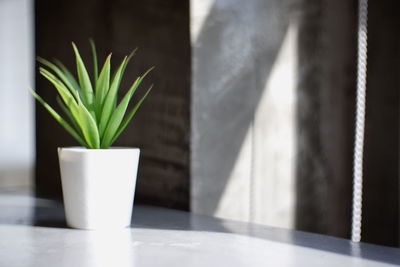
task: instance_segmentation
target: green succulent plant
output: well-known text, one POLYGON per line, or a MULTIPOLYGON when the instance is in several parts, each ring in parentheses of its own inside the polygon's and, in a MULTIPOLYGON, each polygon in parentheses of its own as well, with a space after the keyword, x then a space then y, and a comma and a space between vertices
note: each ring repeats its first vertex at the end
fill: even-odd
POLYGON ((75 79, 71 72, 59 61, 51 62, 42 58, 37 59, 43 65, 39 69, 40 74, 53 84, 58 93, 57 101, 67 118, 67 120, 62 117, 58 112, 45 102, 35 91, 31 90, 32 94, 65 130, 73 136, 82 146, 92 149, 105 149, 111 146, 124 130, 135 114, 138 109, 149 93, 152 88, 152 85, 145 93, 134 105, 127 113, 128 107, 133 95, 145 77, 154 68, 151 68, 142 75, 137 77, 121 100, 117 104, 117 97, 121 82, 123 76, 128 63, 135 53, 136 49, 128 56, 125 57, 111 77, 111 54, 107 57, 103 66, 99 73, 98 68, 96 48, 94 42, 90 41, 91 48, 93 59, 93 74, 92 81, 89 75, 84 63, 75 44, 72 44, 76 59, 76 68, 78 79, 75 79))

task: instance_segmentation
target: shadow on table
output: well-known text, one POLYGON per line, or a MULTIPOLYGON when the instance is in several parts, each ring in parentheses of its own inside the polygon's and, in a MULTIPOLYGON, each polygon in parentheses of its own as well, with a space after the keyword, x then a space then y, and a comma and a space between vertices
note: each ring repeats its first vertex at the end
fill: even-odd
POLYGON ((253 237, 261 239, 315 249, 329 252, 376 261, 399 265, 400 263, 400 248, 386 247, 363 243, 359 244, 353 243, 345 239, 316 234, 271 227, 228 220, 224 220, 211 217, 174 210, 170 210, 161 208, 139 206, 135 208, 133 216, 133 227, 140 228, 178 230, 186 230, 225 233, 231 233, 253 237))
MULTIPOLYGON (((133 211, 132 222, 132 228, 158 229, 188 231, 198 231, 222 233, 232 233, 261 239, 304 247, 376 261, 400 265, 400 249, 396 248, 378 246, 370 244, 354 244, 348 240, 334 237, 270 227, 259 225, 221 219, 174 210, 149 206, 143 206, 137 205, 133 211)), ((62 203, 48 200, 36 199, 32 205, 1 205, 0 224, 13 224, 32 225, 42 227, 68 228, 65 221, 64 210, 62 203)))
POLYGON ((69 228, 66 223, 65 217, 64 208, 62 204, 57 202, 55 206, 53 207, 43 207, 36 205, 34 209, 33 222, 31 223, 35 226, 47 227, 64 228, 69 228))

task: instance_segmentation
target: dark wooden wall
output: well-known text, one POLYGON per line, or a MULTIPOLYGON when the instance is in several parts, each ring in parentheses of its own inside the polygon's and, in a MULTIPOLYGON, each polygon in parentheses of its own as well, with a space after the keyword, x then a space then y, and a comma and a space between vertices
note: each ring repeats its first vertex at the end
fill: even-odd
POLYGON ((356 56, 356 16, 357 8, 356 1, 300 0, 299 11, 298 69, 297 114, 297 132, 296 211, 296 228, 300 230, 320 233, 349 238, 351 219, 352 178, 352 155, 354 128, 356 56))
MULTIPOLYGON (((153 65, 157 67, 143 85, 148 86, 154 82, 154 88, 130 125, 117 142, 117 146, 141 147, 142 151, 139 172, 136 198, 137 202, 159 205, 187 210, 189 206, 189 191, 190 67, 189 1, 181 0, 174 1, 154 0, 138 1, 116 0, 90 0, 84 1, 76 0, 62 1, 38 0, 35 5, 36 25, 36 55, 49 59, 55 58, 59 59, 71 68, 75 65, 70 42, 76 42, 84 57, 90 62, 88 38, 92 37, 96 41, 101 62, 109 52, 113 52, 113 67, 117 65, 124 55, 129 54, 136 46, 140 49, 127 68, 123 87, 127 87, 137 75, 153 65)), ((38 196, 61 199, 61 190, 56 147, 77 145, 72 139, 50 116, 42 107, 37 105, 36 110, 36 133, 37 149, 36 192, 38 196)), ((55 91, 49 83, 36 74, 36 89, 51 105, 56 106, 55 91)), ((147 89, 143 86, 141 92, 147 89)))
POLYGON ((399 188, 399 155, 400 89, 400 2, 393 0, 384 0, 380 1, 369 1, 368 71, 365 148, 364 171, 363 224, 363 241, 393 246, 400 246, 399 232, 400 224, 399 219, 400 215, 399 200, 400 195, 399 188))
MULTIPOLYGON (((298 5, 300 17, 299 50, 298 123, 298 135, 296 225, 297 229, 349 238, 351 229, 352 195, 352 168, 355 112, 357 23, 358 1, 300 0, 298 5)), ((400 56, 400 4, 393 0, 369 1, 368 69, 366 123, 364 163, 362 241, 391 246, 399 246, 399 158, 400 56)))

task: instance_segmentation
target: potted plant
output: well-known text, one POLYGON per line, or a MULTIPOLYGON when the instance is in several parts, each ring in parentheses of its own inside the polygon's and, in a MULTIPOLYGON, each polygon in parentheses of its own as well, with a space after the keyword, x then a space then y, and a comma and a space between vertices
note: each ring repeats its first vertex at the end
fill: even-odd
POLYGON ((61 62, 57 61, 53 63, 42 58, 37 59, 42 65, 39 69, 40 74, 46 78, 54 86, 58 94, 57 101, 65 115, 65 119, 41 98, 35 91, 31 90, 33 95, 64 129, 74 137, 81 147, 64 147, 58 149, 63 195, 67 224, 73 228, 86 229, 115 228, 130 226, 140 150, 136 148, 120 148, 111 146, 124 130, 150 91, 152 86, 147 91, 128 112, 128 106, 136 90, 152 68, 136 79, 122 98, 118 101, 117 96, 126 67, 136 50, 124 58, 111 77, 111 53, 106 59, 99 73, 95 44, 90 41, 93 59, 93 74, 91 79, 83 61, 75 44, 72 45, 76 60, 77 80, 72 74, 61 62))

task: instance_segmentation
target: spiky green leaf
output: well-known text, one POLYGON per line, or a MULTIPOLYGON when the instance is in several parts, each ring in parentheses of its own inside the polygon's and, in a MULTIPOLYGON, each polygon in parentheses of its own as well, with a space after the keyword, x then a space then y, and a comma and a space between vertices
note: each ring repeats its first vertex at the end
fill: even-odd
POLYGON ((117 87, 119 87, 121 83, 123 75, 124 75, 126 68, 130 61, 136 53, 137 49, 136 47, 127 57, 122 69, 122 71, 120 77, 118 81, 118 83, 117 87))
POLYGON ((98 64, 96 48, 94 41, 91 39, 89 40, 90 44, 92 53, 93 63, 93 84, 95 84, 98 78, 98 64))
POLYGON ((78 106, 78 115, 77 119, 78 123, 81 127, 82 133, 89 147, 89 148, 96 149, 100 148, 100 139, 98 130, 97 125, 95 120, 87 109, 81 101, 78 106))
POLYGON ((68 107, 71 111, 71 112, 76 114, 77 103, 75 98, 73 97, 71 93, 61 81, 56 77, 44 68, 40 67, 39 70, 40 74, 43 76, 53 84, 61 97, 63 99, 64 103, 68 105, 68 107))
POLYGON ((106 96, 109 89, 110 83, 110 75, 111 65, 110 67, 111 53, 107 58, 103 66, 99 76, 96 82, 95 108, 97 117, 98 118, 100 118, 101 114, 102 105, 103 105, 105 97, 106 96))
POLYGON ((122 121, 119 127, 111 141, 108 145, 107 147, 111 146, 125 129, 137 111, 150 92, 153 86, 153 84, 146 92, 142 97, 136 104, 129 113, 125 117, 122 121))
POLYGON ((104 133, 101 139, 101 147, 104 148, 109 146, 115 135, 125 114, 126 110, 133 95, 143 80, 153 68, 148 69, 142 76, 137 78, 132 85, 119 104, 116 108, 111 117, 104 133))
POLYGON ((68 108, 60 98, 61 97, 58 97, 56 98, 57 102, 63 111, 68 117, 71 123, 73 124, 74 128, 78 134, 82 137, 81 133, 82 133, 79 125, 75 118, 72 114, 70 110, 68 108))
POLYGON ((110 87, 106 96, 103 104, 102 109, 99 127, 100 137, 102 138, 105 130, 112 114, 115 107, 115 104, 119 87, 118 88, 120 77, 121 77, 124 65, 127 59, 127 57, 125 57, 120 65, 117 70, 112 80, 110 87))
POLYGON ((103 137, 101 141, 101 147, 104 148, 108 147, 120 124, 124 116, 130 100, 134 92, 138 86, 139 85, 140 77, 138 77, 132 85, 119 104, 113 113, 108 124, 103 137))
POLYGON ((84 97, 84 103, 88 108, 90 112, 94 112, 93 103, 94 103, 93 90, 89 75, 86 68, 84 63, 79 53, 78 49, 74 43, 72 43, 73 48, 76 58, 77 71, 79 83, 84 97))
POLYGON ((53 117, 65 130, 69 133, 83 146, 88 147, 88 146, 85 142, 73 128, 69 125, 67 121, 66 121, 49 105, 34 91, 31 88, 30 91, 32 94, 38 101, 53 117))
POLYGON ((61 80, 67 87, 71 93, 75 98, 77 101, 78 95, 78 91, 76 87, 74 87, 73 82, 70 78, 68 78, 66 74, 56 65, 51 62, 39 57, 36 59, 41 63, 46 66, 50 69, 55 73, 56 73, 61 80))
MULTIPOLYGON (((80 87, 78 83, 72 73, 67 69, 65 65, 60 62, 59 60, 55 59, 54 61, 57 66, 59 67, 66 77, 70 82, 71 83, 73 88, 75 88, 79 93, 80 91, 80 87)), ((82 95, 81 98, 82 100, 82 95)))
POLYGON ((143 79, 151 69, 133 83, 119 104, 117 106, 117 98, 122 78, 128 63, 135 53, 136 49, 128 56, 123 60, 114 73, 112 79, 110 79, 111 67, 111 54, 106 60, 99 75, 96 50, 94 42, 90 40, 93 59, 93 82, 91 82, 88 72, 76 46, 73 42, 72 44, 76 59, 78 81, 61 62, 55 60, 55 64, 44 59, 38 59, 47 69, 40 67, 40 73, 53 84, 59 95, 57 99, 61 108, 68 117, 70 122, 65 120, 33 91, 34 96, 69 133, 83 145, 89 148, 98 148, 102 147, 107 148, 112 144, 125 128, 136 112, 150 91, 151 87, 126 116, 127 109, 133 95, 143 79), (73 127, 69 124, 72 123, 73 127))

